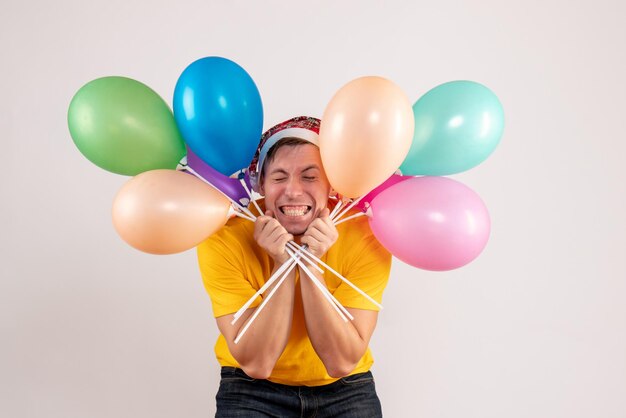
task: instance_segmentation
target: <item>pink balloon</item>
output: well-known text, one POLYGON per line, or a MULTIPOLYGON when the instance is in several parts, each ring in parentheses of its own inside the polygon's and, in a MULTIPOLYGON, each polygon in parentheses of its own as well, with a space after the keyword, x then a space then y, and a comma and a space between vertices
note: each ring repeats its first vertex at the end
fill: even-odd
POLYGON ((375 188, 360 200, 355 206, 358 209, 364 212, 366 212, 372 200, 382 192, 393 185, 413 177, 409 176, 405 176, 394 174, 386 180, 381 184, 375 188))
POLYGON ((488 240, 490 231, 490 218, 486 207, 478 195, 468 187, 457 181, 442 177, 416 177, 396 184, 381 192, 371 203, 372 215, 369 220, 372 231, 384 247, 399 259, 411 265, 425 270, 442 271, 455 269, 463 266, 475 259, 483 250, 488 240))

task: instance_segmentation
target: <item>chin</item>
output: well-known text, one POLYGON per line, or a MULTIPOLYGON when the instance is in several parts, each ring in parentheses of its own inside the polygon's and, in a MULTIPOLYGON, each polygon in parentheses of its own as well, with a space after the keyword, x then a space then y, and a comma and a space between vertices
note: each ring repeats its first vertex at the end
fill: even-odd
POLYGON ((310 223, 311 222, 307 222, 305 226, 301 223, 299 222, 297 223, 292 223, 294 224, 287 223, 283 225, 287 231, 291 234, 295 236, 303 235, 306 231, 310 223))
POLYGON ((295 236, 303 235, 306 231, 312 220, 313 219, 308 219, 304 220, 296 221, 290 219, 284 219, 281 225, 291 234, 295 236))
POLYGON ((296 227, 294 228, 290 228, 286 230, 295 237, 295 236, 299 236, 303 235, 306 231, 307 228, 296 227))

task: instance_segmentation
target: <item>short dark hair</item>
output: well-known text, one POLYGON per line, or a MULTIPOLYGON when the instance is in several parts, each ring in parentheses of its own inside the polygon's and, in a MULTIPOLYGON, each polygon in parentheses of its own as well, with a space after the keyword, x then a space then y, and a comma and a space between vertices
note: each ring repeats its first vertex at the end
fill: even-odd
POLYGON ((277 152, 281 147, 288 146, 297 146, 309 144, 314 145, 312 142, 296 137, 286 137, 281 139, 274 145, 270 148, 266 155, 263 165, 261 173, 259 173, 259 184, 262 184, 264 176, 266 169, 269 164, 275 157, 277 152))

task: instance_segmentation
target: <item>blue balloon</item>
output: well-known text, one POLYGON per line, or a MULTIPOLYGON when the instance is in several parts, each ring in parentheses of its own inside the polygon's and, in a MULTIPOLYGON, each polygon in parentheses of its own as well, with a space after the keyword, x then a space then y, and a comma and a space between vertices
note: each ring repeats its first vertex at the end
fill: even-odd
POLYGON ((412 145, 400 169, 403 175, 422 175, 439 176, 453 174, 465 171, 481 163, 491 154, 500 141, 504 127, 504 112, 501 104, 495 94, 488 88, 478 83, 470 81, 452 81, 433 88, 420 98, 413 106, 415 127, 412 145))
POLYGON ((195 61, 186 68, 178 79, 174 92, 173 107, 175 120, 183 138, 191 150, 206 163, 221 173, 228 176, 250 164, 257 147, 261 136, 263 124, 263 112, 260 94, 253 80, 244 69, 232 61, 219 57, 207 57, 195 61))

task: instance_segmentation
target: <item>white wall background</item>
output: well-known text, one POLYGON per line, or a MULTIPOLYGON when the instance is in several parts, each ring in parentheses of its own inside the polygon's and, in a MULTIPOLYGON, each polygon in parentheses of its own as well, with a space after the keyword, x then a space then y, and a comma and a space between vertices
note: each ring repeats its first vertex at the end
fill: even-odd
POLYGON ((343 84, 362 75, 380 75, 396 81, 413 100, 440 83, 457 79, 477 80, 495 91, 505 107, 507 123, 502 143, 485 164, 455 177, 480 193, 492 214, 492 238, 481 258, 459 271, 432 274, 395 261, 374 341, 377 385, 386 417, 626 418, 626 192, 625 143, 626 5, 620 0, 473 1, 404 2, 346 1, 299 2, 291 1, 140 1, 114 0, 45 2, 2 0, 0 7, 0 133, 2 165, 0 179, 0 417, 205 417, 213 414, 219 371, 211 349, 217 333, 192 250, 176 256, 151 256, 132 249, 118 238, 109 219, 112 198, 127 178, 103 171, 86 160, 72 144, 65 117, 72 95, 87 81, 106 75, 122 75, 143 81, 170 103, 177 78, 188 64, 202 56, 221 55, 238 62, 253 76, 263 96, 266 128, 297 113, 320 116, 333 93, 343 84))

